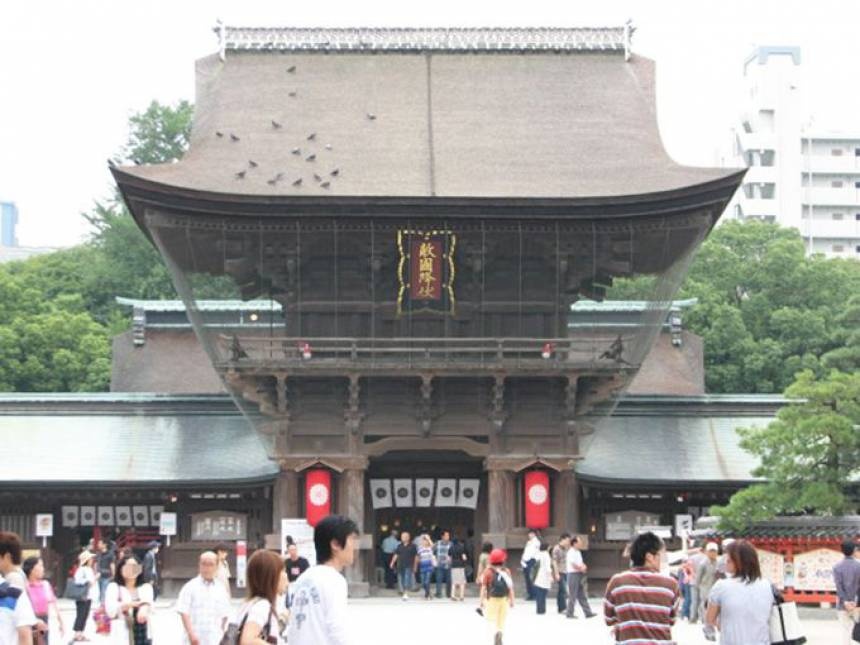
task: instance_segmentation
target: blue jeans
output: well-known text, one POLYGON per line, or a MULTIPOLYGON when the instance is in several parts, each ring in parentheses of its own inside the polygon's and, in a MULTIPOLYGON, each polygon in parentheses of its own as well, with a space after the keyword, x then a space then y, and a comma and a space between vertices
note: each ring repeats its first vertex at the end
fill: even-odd
POLYGON ((526 596, 526 600, 534 600, 535 598, 533 585, 530 574, 532 569, 535 566, 536 562, 534 559, 527 561, 523 567, 523 570, 527 594, 526 596))
POLYGON ((412 590, 414 583, 413 569, 406 569, 398 571, 398 579, 400 590, 400 592, 404 594, 412 590))
POLYGON ((536 614, 546 614, 546 601, 549 590, 535 585, 533 589, 536 601, 536 614))
POLYGON ((691 585, 687 583, 680 584, 683 601, 681 612, 681 617, 690 618, 690 611, 692 603, 691 589, 691 585))
POLYGON ((442 597, 441 587, 444 580, 445 586, 445 594, 449 596, 450 574, 450 567, 437 566, 435 569, 436 593, 436 597, 442 597))
POLYGON ((424 590, 425 598, 429 598, 431 594, 430 595, 431 582, 431 578, 433 574, 433 569, 426 569, 420 571, 420 577, 421 585, 424 590))
POLYGON ((102 606, 105 602, 105 594, 106 588, 112 579, 110 576, 103 576, 98 579, 99 593, 99 601, 102 606))
POLYGON ((567 573, 560 573, 559 575, 557 599, 557 609, 559 613, 566 611, 567 603, 567 573))

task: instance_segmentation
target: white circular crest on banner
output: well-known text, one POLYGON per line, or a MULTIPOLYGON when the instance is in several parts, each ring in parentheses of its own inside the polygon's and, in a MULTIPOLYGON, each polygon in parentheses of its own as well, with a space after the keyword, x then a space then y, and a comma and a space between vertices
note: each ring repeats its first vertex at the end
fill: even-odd
POLYGON ((534 484, 529 488, 528 495, 530 501, 536 505, 543 505, 547 500, 548 496, 548 492, 545 486, 541 484, 534 484))
POLYGON ((329 495, 328 489, 323 483, 318 483, 311 486, 309 493, 309 501, 315 506, 323 506, 328 501, 329 495))

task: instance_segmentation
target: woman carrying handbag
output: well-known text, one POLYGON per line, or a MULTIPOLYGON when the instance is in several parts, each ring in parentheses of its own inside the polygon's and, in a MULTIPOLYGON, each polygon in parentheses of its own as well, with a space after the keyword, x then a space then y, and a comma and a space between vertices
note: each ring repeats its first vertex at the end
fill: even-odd
POLYGON ((721 645, 800 645, 807 641, 804 637, 796 635, 799 629, 795 603, 784 603, 774 592, 773 585, 762 577, 757 553, 754 547, 744 540, 737 540, 725 548, 727 578, 718 581, 711 590, 705 619, 706 625, 706 638, 714 640, 711 634, 714 628, 719 629, 719 641, 721 645))
POLYGON ((105 609, 111 619, 110 642, 116 645, 153 645, 149 629, 154 598, 152 585, 143 582, 143 568, 133 555, 127 555, 121 559, 117 566, 115 579, 108 586, 105 593, 105 609))

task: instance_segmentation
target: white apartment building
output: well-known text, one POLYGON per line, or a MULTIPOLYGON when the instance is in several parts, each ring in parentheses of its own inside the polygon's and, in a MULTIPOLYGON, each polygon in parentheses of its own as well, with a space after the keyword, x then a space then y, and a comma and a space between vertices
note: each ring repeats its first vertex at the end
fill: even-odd
POLYGON ((856 134, 828 132, 815 126, 804 112, 800 75, 801 55, 798 47, 758 47, 744 63, 744 75, 747 104, 734 135, 735 154, 749 170, 732 206, 737 218, 759 218, 799 229, 809 253, 822 253, 830 257, 860 258, 860 130, 856 134))

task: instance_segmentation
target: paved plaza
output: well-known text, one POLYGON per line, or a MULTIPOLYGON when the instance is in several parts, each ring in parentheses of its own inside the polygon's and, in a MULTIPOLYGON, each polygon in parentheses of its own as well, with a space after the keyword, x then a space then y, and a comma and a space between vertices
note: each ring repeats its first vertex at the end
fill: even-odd
MULTIPOLYGON (((414 598, 406 602, 392 598, 350 600, 350 618, 353 629, 353 645, 375 645, 379 643, 407 643, 411 645, 490 645, 492 638, 486 621, 476 614, 477 599, 469 598, 463 603, 441 600, 426 601, 414 598), (383 638, 384 633, 393 637, 383 638)), ((505 644, 534 645, 545 643, 576 643, 580 645, 607 645, 613 642, 600 616, 587 620, 580 618, 570 620, 556 613, 554 606, 549 606, 547 615, 536 616, 533 604, 520 601, 510 613, 505 638, 505 644)), ((802 610, 803 621, 807 631, 809 645, 835 645, 840 642, 834 610, 802 610)), ((156 609, 153 639, 155 645, 173 645, 182 643, 180 623, 171 600, 158 600, 156 609)), ((703 638, 700 625, 689 625, 683 622, 674 627, 673 634, 679 645, 704 645, 709 642, 703 638)), ((74 616, 74 603, 63 600, 61 606, 66 624, 71 626, 74 616)), ((108 642, 107 638, 88 633, 94 643, 108 642)), ((600 602, 594 598, 592 605, 596 612, 600 610, 600 602)), ((58 634, 53 643, 61 643, 58 634)), ((91 621, 87 630, 94 629, 91 621)))

